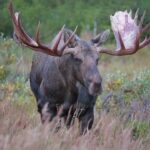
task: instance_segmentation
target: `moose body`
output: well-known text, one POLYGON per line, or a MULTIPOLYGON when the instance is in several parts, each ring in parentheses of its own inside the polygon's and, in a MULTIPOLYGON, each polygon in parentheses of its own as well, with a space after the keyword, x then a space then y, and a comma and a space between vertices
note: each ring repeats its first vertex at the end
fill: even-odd
POLYGON ((60 57, 49 56, 45 54, 38 52, 35 55, 33 59, 31 72, 30 75, 30 82, 31 88, 36 98, 38 106, 38 110, 41 115, 42 122, 51 121, 57 114, 60 117, 64 117, 65 122, 67 126, 71 126, 70 125, 73 120, 73 117, 76 111, 78 118, 80 122, 80 126, 81 132, 85 132, 85 130, 90 129, 92 125, 94 118, 94 107, 96 100, 97 96, 101 91, 101 84, 102 80, 98 70, 97 65, 99 57, 97 52, 92 49, 91 45, 84 41, 80 41, 80 42, 76 44, 82 44, 82 49, 76 54, 78 55, 67 54, 60 57))
POLYGON ((31 72, 30 75, 30 82, 31 88, 36 98, 39 112, 41 116, 42 122, 50 121, 56 116, 64 118, 65 124, 69 127, 75 115, 79 119, 80 125, 80 130, 81 134, 85 132, 92 127, 93 122, 94 118, 94 107, 96 100, 97 96, 101 93, 102 89, 102 79, 99 72, 97 67, 99 58, 99 53, 103 53, 112 55, 116 56, 131 55, 135 53, 139 50, 150 44, 150 37, 141 42, 140 41, 143 32, 146 32, 150 27, 150 23, 143 28, 142 29, 142 25, 144 18, 144 14, 141 18, 141 21, 137 25, 138 15, 138 10, 136 13, 134 19, 132 19, 132 15, 126 11, 122 12, 123 11, 116 12, 115 15, 110 17, 113 31, 115 36, 117 46, 117 50, 113 50, 106 48, 100 46, 107 40, 108 34, 108 30, 105 31, 98 35, 94 38, 89 41, 85 41, 79 38, 75 33, 70 30, 62 28, 61 30, 54 39, 51 46, 46 45, 41 43, 39 39, 39 26, 38 26, 35 38, 31 38, 24 30, 21 23, 20 16, 18 12, 14 13, 13 7, 10 1, 9 8, 10 16, 11 16, 14 28, 14 36, 17 41, 25 46, 30 48, 36 52, 33 59, 31 72))

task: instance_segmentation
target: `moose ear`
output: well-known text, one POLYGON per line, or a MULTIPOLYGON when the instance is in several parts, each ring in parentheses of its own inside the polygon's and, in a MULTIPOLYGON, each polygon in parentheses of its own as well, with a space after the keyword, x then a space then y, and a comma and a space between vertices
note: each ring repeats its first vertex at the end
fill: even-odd
POLYGON ((99 46, 106 42, 109 36, 110 32, 110 30, 108 29, 100 33, 95 37, 92 39, 91 40, 91 41, 94 45, 99 46))

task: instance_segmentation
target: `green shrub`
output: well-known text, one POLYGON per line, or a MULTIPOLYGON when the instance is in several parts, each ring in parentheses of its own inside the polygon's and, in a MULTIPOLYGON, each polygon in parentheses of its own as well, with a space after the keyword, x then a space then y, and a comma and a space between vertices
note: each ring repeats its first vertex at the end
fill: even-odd
POLYGON ((7 75, 8 75, 8 71, 4 65, 0 65, 0 80, 2 80, 6 79, 7 75))
POLYGON ((132 131, 133 138, 136 139, 140 137, 142 137, 146 136, 149 132, 149 130, 150 126, 148 122, 144 121, 143 122, 137 121, 133 121, 133 123, 131 123, 132 125, 133 130, 132 131))
POLYGON ((119 72, 121 71, 116 72, 113 74, 109 74, 107 75, 105 81, 106 79, 105 90, 110 91, 112 91, 117 94, 121 94, 125 101, 132 101, 132 100, 143 96, 146 97, 150 97, 150 72, 149 70, 146 70, 142 71, 133 73, 133 77, 131 77, 126 74, 119 72))

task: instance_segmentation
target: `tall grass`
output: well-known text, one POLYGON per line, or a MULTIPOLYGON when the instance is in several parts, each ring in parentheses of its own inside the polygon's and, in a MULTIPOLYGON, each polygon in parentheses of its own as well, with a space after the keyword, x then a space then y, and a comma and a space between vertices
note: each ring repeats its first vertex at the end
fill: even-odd
POLYGON ((45 150, 49 149, 56 150, 71 150, 69 149, 78 150, 86 150, 84 149, 91 150, 95 149, 98 150, 100 149, 105 150, 127 150, 127 149, 131 150, 146 149, 148 145, 147 146, 148 135, 144 138, 132 139, 132 127, 127 127, 121 122, 119 118, 110 114, 102 113, 96 116, 94 125, 92 130, 87 133, 86 135, 82 136, 78 136, 78 126, 77 121, 74 126, 67 130, 63 124, 60 130, 56 134, 54 131, 56 124, 57 120, 56 120, 49 124, 41 125, 40 120, 38 115, 34 116, 33 118, 28 115, 25 108, 27 106, 19 106, 15 105, 9 101, 4 101, 0 108, 0 120, 1 124, 0 131, 0 149, 10 150, 28 150, 32 149, 37 150, 45 150), (142 144, 145 142, 147 144, 142 144))

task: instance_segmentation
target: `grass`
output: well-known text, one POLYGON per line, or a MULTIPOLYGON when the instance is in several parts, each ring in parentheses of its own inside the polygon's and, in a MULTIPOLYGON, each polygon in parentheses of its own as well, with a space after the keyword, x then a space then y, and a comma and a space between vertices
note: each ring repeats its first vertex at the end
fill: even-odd
POLYGON ((63 150, 77 150, 75 149, 84 150, 84 149, 91 150, 95 149, 98 150, 149 150, 150 144, 150 69, 149 65, 150 51, 149 47, 132 56, 122 57, 115 57, 103 55, 99 64, 99 68, 103 78, 103 94, 98 97, 95 112, 95 120, 93 129, 84 136, 78 136, 78 122, 76 121, 75 125, 68 130, 65 127, 62 122, 60 131, 56 133, 54 131, 58 122, 58 117, 50 124, 41 125, 39 114, 37 112, 36 103, 33 95, 30 89, 28 78, 32 59, 32 52, 27 49, 23 49, 12 41, 12 39, 4 39, 1 34, 0 41, 0 115, 0 150, 31 150, 45 150, 49 149, 56 150, 60 149, 63 150))
POLYGON ((129 149, 136 150, 139 148, 143 148, 142 142, 144 142, 142 138, 135 139, 137 140, 132 139, 132 129, 128 127, 125 128, 123 122, 120 121, 120 119, 109 114, 104 113, 100 115, 97 115, 95 121, 93 129, 89 131, 87 135, 83 136, 82 137, 78 136, 78 126, 77 122, 73 127, 68 130, 62 125, 62 127, 60 131, 56 133, 54 131, 56 124, 53 122, 45 126, 41 125, 38 115, 35 115, 33 118, 27 113, 26 108, 28 106, 21 106, 15 105, 9 101, 3 101, 3 107, 1 106, 1 130, 0 128, 1 133, 0 137, 1 141, 0 146, 1 149, 16 149, 14 150, 34 149, 38 150, 45 149, 59 149, 63 150, 72 149, 85 149, 89 150, 96 149, 113 149, 117 150, 124 149, 129 149))

